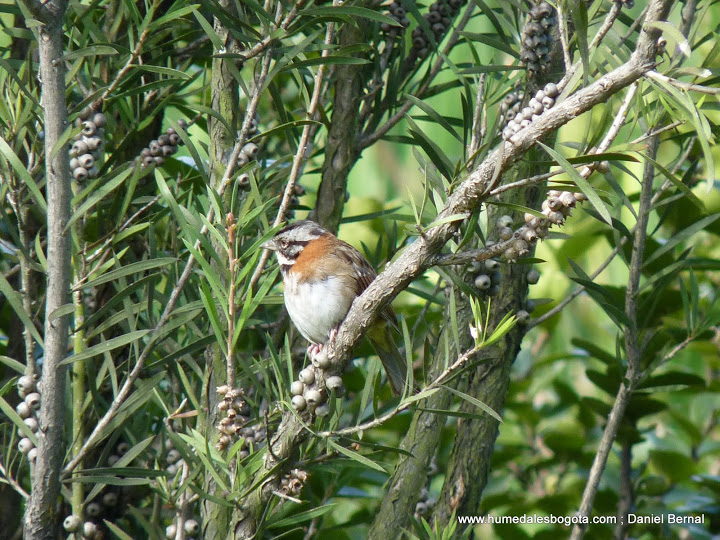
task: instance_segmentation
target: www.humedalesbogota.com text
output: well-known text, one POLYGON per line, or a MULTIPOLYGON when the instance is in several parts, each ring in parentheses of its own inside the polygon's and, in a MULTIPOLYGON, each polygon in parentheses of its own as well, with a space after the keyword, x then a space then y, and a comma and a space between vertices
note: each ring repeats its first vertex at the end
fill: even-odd
MULTIPOLYGON (((489 514, 480 516, 458 516, 459 523, 465 524, 560 524, 567 526, 578 524, 616 524, 619 519, 615 516, 580 516, 576 515, 570 516, 540 515, 536 514, 515 516, 498 516, 489 514)), ((644 515, 633 514, 622 517, 621 522, 629 524, 641 523, 648 524, 704 524, 704 515, 692 516, 673 514, 644 515)))

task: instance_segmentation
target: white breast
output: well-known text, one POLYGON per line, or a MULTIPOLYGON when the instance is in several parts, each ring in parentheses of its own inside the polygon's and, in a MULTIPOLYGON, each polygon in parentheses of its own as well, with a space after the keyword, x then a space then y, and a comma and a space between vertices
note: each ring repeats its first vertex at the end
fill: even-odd
POLYGON ((310 342, 322 344, 328 342, 330 331, 341 323, 348 311, 354 297, 348 294, 341 280, 335 277, 330 277, 324 280, 298 284, 291 272, 284 283, 285 287, 284 299, 287 310, 293 322, 303 336, 310 342))

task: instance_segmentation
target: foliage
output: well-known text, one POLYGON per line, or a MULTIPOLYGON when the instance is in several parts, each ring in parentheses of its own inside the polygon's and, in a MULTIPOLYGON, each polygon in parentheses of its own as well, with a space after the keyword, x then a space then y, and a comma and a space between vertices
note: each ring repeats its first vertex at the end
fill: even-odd
MULTIPOLYGON (((720 533, 718 450, 720 291, 717 237, 720 231, 715 147, 717 107, 716 1, 701 0, 689 16, 680 2, 654 27, 668 43, 654 70, 527 151, 471 211, 443 215, 452 197, 501 144, 512 146, 500 108, 508 96, 533 93, 568 72, 557 104, 630 59, 640 36, 643 7, 604 1, 561 2, 551 65, 536 74, 522 61, 529 7, 518 1, 449 2, 437 23, 423 15, 441 10, 407 0, 389 7, 376 2, 124 2, 70 3, 64 18, 68 126, 60 153, 80 139, 89 114, 104 113, 97 171, 73 183, 72 216, 65 229, 72 240, 71 301, 48 317, 71 319, 65 404, 63 483, 58 517, 75 516, 118 538, 225 538, 258 501, 262 512, 251 526, 259 537, 363 538, 377 534, 383 504, 399 495, 387 490, 388 478, 404 460, 423 459, 421 489, 401 489, 411 508, 398 518, 408 538, 453 538, 471 534, 458 518, 466 508, 449 483, 456 453, 494 447, 487 484, 474 515, 575 515, 612 411, 623 403, 611 453, 590 515, 704 515, 703 524, 592 524, 587 537, 707 538, 720 533), (329 394, 327 416, 301 414, 292 407, 291 384, 310 359, 283 309, 278 267, 260 249, 285 219, 309 215, 356 245, 378 269, 436 230, 455 227, 456 233, 397 298, 398 342, 413 365, 414 391, 395 400, 368 345, 360 344, 343 375, 345 395, 329 394), (533 251, 511 254, 502 228, 525 232, 543 213, 547 190, 573 195, 574 213, 533 251), (266 442, 296 424, 288 456, 275 462, 266 442), (477 423, 490 426, 489 440, 477 440, 477 448, 457 448, 463 430, 477 423), (437 442, 420 451, 419 418, 438 417, 437 442), (500 367, 506 391, 481 386, 500 367), (180 137, 174 145, 157 143, 162 134, 180 137), (535 266, 543 272, 538 285, 529 276, 535 266), (239 417, 237 433, 222 421, 239 417), (594 41, 605 20, 610 31, 594 41)), ((0 169, 2 200, 0 259, 0 492, 11 510, 0 517, 3 530, 16 531, 31 487, 32 461, 37 434, 21 410, 17 384, 42 373, 46 283, 47 259, 47 154, 33 10, 30 2, 2 5, 0 20, 7 37, 0 58, 0 169)), ((564 523, 476 525, 482 538, 544 538, 568 533, 564 523)))

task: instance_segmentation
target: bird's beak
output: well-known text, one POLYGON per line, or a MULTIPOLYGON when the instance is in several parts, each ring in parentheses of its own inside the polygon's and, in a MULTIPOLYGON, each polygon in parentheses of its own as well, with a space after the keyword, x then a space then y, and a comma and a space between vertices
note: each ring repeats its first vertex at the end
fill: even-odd
POLYGON ((270 251, 275 251, 277 250, 277 246, 273 238, 260 245, 261 249, 272 250, 270 251))

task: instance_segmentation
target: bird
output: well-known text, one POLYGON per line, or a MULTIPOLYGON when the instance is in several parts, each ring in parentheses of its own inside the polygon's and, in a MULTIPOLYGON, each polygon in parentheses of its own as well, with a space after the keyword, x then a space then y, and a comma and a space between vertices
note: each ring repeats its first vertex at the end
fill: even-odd
MULTIPOLYGON (((353 302, 378 275, 372 265, 358 250, 315 222, 308 220, 298 220, 284 227, 260 247, 274 252, 279 263, 284 285, 284 301, 288 314, 302 336, 311 343, 308 352, 311 356, 321 351, 325 345, 335 337, 353 302)), ((391 325, 396 327, 396 316, 391 307, 387 305, 366 334, 385 368, 392 391, 396 395, 400 395, 404 389, 407 375, 406 363, 395 344, 391 331, 391 325)))

